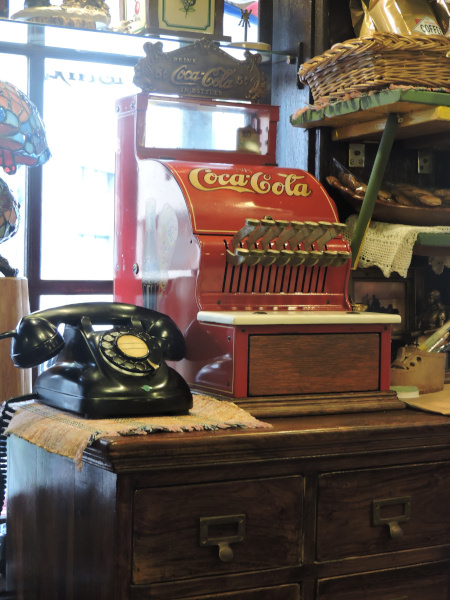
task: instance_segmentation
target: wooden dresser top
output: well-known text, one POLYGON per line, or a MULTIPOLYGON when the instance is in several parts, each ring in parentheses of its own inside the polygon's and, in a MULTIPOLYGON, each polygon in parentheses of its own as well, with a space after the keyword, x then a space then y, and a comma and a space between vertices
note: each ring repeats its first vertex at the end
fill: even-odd
POLYGON ((115 471, 128 470, 145 461, 149 467, 186 466, 193 463, 224 464, 235 460, 251 462, 263 458, 304 458, 366 452, 396 451, 414 449, 423 446, 434 448, 450 448, 450 418, 409 408, 401 410, 264 419, 273 426, 269 429, 234 429, 180 433, 157 433, 148 435, 102 438, 84 452, 84 461, 95 463, 99 462, 115 471))

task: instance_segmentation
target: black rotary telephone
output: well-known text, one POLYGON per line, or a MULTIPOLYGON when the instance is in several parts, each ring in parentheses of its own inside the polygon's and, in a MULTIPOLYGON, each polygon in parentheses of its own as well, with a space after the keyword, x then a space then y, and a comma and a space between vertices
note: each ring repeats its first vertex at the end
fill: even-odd
POLYGON ((166 364, 165 360, 180 360, 185 354, 185 342, 182 333, 168 316, 153 310, 122 303, 98 303, 94 302, 69 305, 32 313, 22 318, 16 329, 0 334, 0 339, 11 338, 11 357, 15 366, 25 368, 33 367, 50 360, 47 368, 37 377, 33 389, 33 396, 40 402, 90 418, 186 414, 192 406, 192 395, 186 382, 177 372, 166 364), (57 327, 64 323, 64 332, 60 334, 57 327))

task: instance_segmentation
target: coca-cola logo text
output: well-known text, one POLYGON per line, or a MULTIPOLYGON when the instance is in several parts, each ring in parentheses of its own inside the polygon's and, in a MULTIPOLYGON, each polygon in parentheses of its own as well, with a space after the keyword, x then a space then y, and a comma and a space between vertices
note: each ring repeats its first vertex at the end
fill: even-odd
POLYGON ((206 72, 192 69, 192 68, 186 65, 182 65, 172 73, 171 78, 172 83, 179 85, 201 85, 206 88, 225 89, 230 89, 236 82, 234 79, 234 69, 227 69, 218 67, 207 71, 206 72))
POLYGON ((266 194, 271 193, 277 196, 284 195, 295 197, 307 197, 311 195, 312 191, 306 180, 306 176, 292 173, 286 173, 280 172, 275 175, 261 171, 248 173, 238 172, 217 172, 210 168, 197 168, 189 171, 189 180, 193 187, 201 191, 232 190, 238 192, 246 192, 260 194, 266 194))

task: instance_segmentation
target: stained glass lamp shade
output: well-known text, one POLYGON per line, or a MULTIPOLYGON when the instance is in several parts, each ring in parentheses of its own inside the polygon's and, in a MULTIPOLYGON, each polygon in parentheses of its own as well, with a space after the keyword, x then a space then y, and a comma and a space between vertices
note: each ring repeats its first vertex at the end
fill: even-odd
MULTIPOLYGON (((0 165, 8 175, 13 175, 21 164, 32 167, 44 164, 51 157, 47 144, 44 126, 36 107, 23 92, 10 83, 0 81, 0 165)), ((18 216, 18 207, 6 183, 0 179, 0 243, 4 242, 16 233, 19 221, 18 216)), ((14 276, 16 273, 4 258, 0 257, 0 271, 5 275, 14 276)))
POLYGON ((9 189, 5 182, 0 179, 0 241, 2 242, 6 241, 13 236, 17 232, 19 221, 19 215, 18 206, 9 189))

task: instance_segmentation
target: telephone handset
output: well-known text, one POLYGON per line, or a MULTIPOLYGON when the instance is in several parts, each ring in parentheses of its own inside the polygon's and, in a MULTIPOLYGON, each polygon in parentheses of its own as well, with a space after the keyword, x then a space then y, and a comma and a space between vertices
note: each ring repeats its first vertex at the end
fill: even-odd
POLYGON ((156 311, 128 304, 94 302, 75 304, 34 312, 22 318, 16 329, 0 334, 0 339, 11 337, 11 357, 16 367, 29 368, 50 360, 48 367, 36 378, 32 392, 40 402, 90 418, 103 418, 121 416, 186 414, 192 406, 192 395, 186 382, 177 372, 166 364, 165 360, 179 360, 185 356, 185 338, 170 317, 156 311), (59 334, 58 327, 64 323, 63 335, 59 334))

